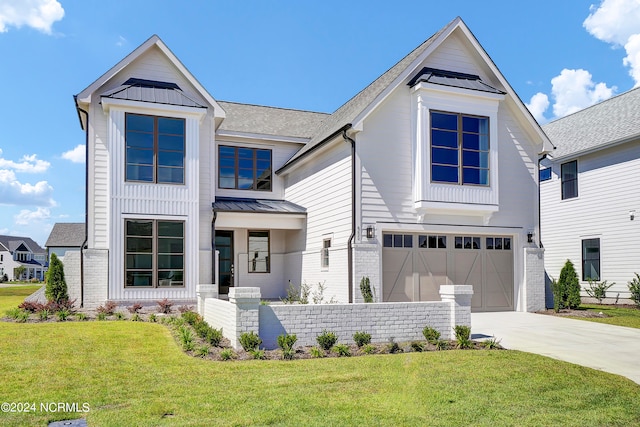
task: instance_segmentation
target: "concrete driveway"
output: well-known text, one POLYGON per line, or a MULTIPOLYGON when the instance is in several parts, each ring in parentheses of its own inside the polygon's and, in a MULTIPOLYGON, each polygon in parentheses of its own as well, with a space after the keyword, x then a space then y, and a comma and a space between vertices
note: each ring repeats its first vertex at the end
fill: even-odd
POLYGON ((622 327, 539 314, 518 312, 500 312, 498 313, 472 313, 472 338, 479 339, 495 336, 504 348, 533 353, 624 376, 640 385, 640 329, 622 327))

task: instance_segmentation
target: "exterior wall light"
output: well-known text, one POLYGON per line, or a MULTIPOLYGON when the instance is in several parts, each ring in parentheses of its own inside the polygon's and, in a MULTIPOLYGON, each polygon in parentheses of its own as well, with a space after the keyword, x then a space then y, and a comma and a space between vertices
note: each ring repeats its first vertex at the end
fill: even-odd
POLYGON ((369 225, 366 229, 366 235, 367 239, 373 239, 375 234, 375 230, 373 226, 369 225))
POLYGON ((527 239, 528 243, 532 243, 533 241, 534 232, 533 231, 529 231, 527 234, 527 239))

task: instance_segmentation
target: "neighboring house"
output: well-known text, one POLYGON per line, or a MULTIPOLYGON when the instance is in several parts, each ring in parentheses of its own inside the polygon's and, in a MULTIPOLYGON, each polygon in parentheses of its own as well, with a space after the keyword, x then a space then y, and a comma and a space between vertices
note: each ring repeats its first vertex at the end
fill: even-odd
POLYGON ((54 252, 63 262, 66 253, 70 251, 79 252, 85 239, 85 223, 56 223, 53 228, 49 236, 45 245, 46 246, 49 259, 54 252))
POLYGON ((362 301, 359 283, 362 277, 369 276, 376 301, 410 301, 439 300, 440 284, 473 284, 473 310, 536 310, 544 307, 544 268, 538 238, 538 158, 553 146, 483 48, 460 18, 455 19, 331 114, 216 101, 158 37, 153 36, 75 97, 82 128, 87 132, 88 202, 88 233, 83 288, 85 305, 98 305, 106 301, 154 301, 165 297, 175 301, 194 301, 197 285, 217 283, 221 298, 234 286, 259 287, 263 298, 285 297, 289 284, 308 283, 316 293, 323 283, 325 298, 345 303, 362 301))
POLYGON ((30 238, 16 236, 0 235, 0 276, 7 275, 8 280, 29 280, 34 278, 40 280, 44 280, 48 265, 46 251, 30 238), (15 272, 15 268, 24 267, 24 272, 20 277, 16 277, 15 272))
POLYGON ((637 88, 545 125, 543 129, 557 148, 542 161, 540 166, 542 221, 542 240, 545 250, 545 266, 548 277, 557 279, 567 258, 573 262, 583 287, 588 286, 588 278, 615 284, 608 292, 609 297, 629 298, 628 283, 640 269, 640 253, 636 238, 640 236, 640 193, 633 179, 640 167, 640 88, 637 88))

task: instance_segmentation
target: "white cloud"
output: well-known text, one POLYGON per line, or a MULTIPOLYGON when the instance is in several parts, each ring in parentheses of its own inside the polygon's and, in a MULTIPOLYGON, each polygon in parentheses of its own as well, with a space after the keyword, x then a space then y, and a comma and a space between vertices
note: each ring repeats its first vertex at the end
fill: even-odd
POLYGON ((554 98, 553 113, 556 118, 562 117, 580 110, 609 98, 614 95, 617 87, 607 87, 605 83, 593 83, 592 76, 588 71, 581 69, 574 70, 568 69, 563 69, 560 74, 551 80, 552 86, 552 97, 554 98))
POLYGON ((116 42, 116 46, 121 47, 127 44, 128 42, 128 40, 122 36, 118 36, 118 41, 116 42))
POLYGON ((61 4, 56 0, 2 0, 0 3, 0 33, 7 32, 9 25, 18 28, 26 25, 46 34, 51 34, 51 28, 54 22, 61 20, 65 14, 61 4))
POLYGON ((534 95, 526 106, 537 121, 541 123, 546 122, 546 119, 544 115, 550 104, 549 99, 547 95, 539 92, 534 95))
MULTIPOLYGON (((615 86, 609 87, 604 83, 594 83, 591 75, 588 71, 581 69, 563 69, 560 74, 551 80, 552 87, 551 94, 553 101, 552 109, 553 113, 553 118, 559 118, 571 114, 609 98, 614 95, 617 89, 615 86)), ((526 106, 539 123, 543 123, 547 121, 545 113, 550 105, 549 97, 545 94, 537 92, 526 106)))
POLYGON ((599 7, 592 6, 590 14, 583 23, 584 28, 591 34, 598 39, 611 44, 615 47, 624 47, 627 55, 623 60, 623 64, 631 68, 629 72, 635 82, 635 86, 640 86, 640 42, 638 38, 640 34, 640 0, 603 0, 599 7))
POLYGON ((85 163, 85 157, 86 149, 85 145, 77 145, 74 149, 67 151, 62 154, 62 158, 70 161, 74 163, 85 163))
POLYGON ((25 210, 21 210, 18 214, 14 216, 14 220, 16 225, 29 225, 35 223, 35 222, 40 223, 49 220, 51 217, 50 209, 46 208, 38 207, 35 211, 25 210))
POLYGON ((9 169, 17 171, 15 172, 34 173, 42 173, 47 171, 50 165, 48 161, 39 160, 35 154, 23 156, 20 162, 9 160, 2 158, 2 149, 0 149, 0 168, 5 169, 9 169))
POLYGON ((50 186, 47 181, 40 181, 35 184, 25 183, 24 184, 18 181, 14 172, 9 170, 4 170, 0 169, 0 204, 9 205, 24 205, 47 206, 55 206, 55 202, 51 197, 54 188, 50 186))

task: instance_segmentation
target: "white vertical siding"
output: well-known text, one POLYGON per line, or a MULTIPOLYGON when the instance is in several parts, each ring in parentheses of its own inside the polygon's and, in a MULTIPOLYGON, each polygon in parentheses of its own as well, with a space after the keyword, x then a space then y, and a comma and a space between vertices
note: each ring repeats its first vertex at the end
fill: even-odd
MULTIPOLYGON (((640 273, 640 196, 635 178, 640 167, 640 140, 625 145, 604 150, 578 158, 578 197, 561 201, 560 165, 566 161, 559 161, 552 164, 552 179, 541 183, 542 228, 542 239, 545 249, 545 268, 548 275, 557 279, 561 269, 567 259, 572 261, 580 278, 582 277, 582 239, 600 238, 601 280, 617 283, 606 294, 614 299, 619 292, 621 298, 628 298, 627 282, 633 278, 635 272, 640 273), (629 210, 635 210, 638 214, 632 222, 629 216, 629 210)), ((582 282, 583 287, 589 284, 582 282)))

